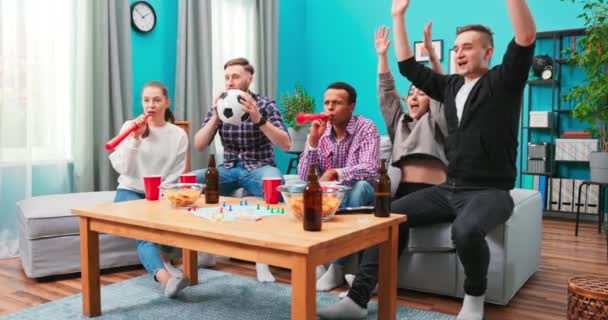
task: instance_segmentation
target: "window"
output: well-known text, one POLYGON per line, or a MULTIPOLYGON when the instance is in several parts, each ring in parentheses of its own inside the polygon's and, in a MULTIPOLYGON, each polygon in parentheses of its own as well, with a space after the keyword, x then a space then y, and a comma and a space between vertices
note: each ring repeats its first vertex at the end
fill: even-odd
POLYGON ((45 1, 41 0, 21 0, 19 1, 0 1, 0 20, 2 24, 0 31, 0 164, 64 160, 71 159, 71 111, 73 107, 73 65, 75 49, 75 32, 76 17, 74 0, 45 1))

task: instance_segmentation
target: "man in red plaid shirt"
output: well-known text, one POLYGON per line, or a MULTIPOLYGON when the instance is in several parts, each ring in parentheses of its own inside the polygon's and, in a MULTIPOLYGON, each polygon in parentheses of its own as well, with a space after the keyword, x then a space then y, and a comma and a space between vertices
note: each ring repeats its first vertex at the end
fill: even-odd
MULTIPOLYGON (((341 207, 359 207, 373 204, 374 198, 374 192, 372 181, 377 174, 379 157, 379 144, 380 140, 377 128, 371 120, 358 116, 353 115, 357 95, 355 89, 347 83, 337 82, 329 85, 324 95, 324 113, 329 116, 328 121, 312 121, 309 137, 304 151, 301 156, 298 167, 298 174, 302 180, 306 180, 309 166, 313 164, 317 165, 320 181, 339 181, 352 187, 343 200, 341 207)), ((343 266, 346 262, 345 258, 334 261, 325 273, 324 266, 319 266, 316 273, 320 276, 317 282, 317 289, 325 291, 341 284, 344 280, 343 266)))

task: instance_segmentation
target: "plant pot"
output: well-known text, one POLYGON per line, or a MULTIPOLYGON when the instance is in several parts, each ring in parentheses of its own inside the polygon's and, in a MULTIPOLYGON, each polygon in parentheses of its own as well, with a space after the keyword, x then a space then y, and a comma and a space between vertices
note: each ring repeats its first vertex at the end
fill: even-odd
POLYGON ((309 129, 306 127, 302 127, 298 129, 290 128, 287 129, 291 139, 291 146, 289 152, 303 152, 307 139, 309 129))
POLYGON ((608 152, 592 152, 589 154, 590 164, 590 180, 595 182, 608 183, 608 152))

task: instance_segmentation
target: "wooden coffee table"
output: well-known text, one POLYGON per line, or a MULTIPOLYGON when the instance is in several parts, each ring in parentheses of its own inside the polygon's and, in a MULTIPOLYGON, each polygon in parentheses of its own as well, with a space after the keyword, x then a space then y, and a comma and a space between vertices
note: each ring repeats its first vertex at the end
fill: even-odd
MULTIPOLYGON (((184 273, 192 285, 198 284, 197 263, 197 250, 291 269, 292 300, 291 319, 316 319, 316 305, 315 270, 316 266, 375 245, 380 245, 378 319, 394 319, 396 314, 397 256, 398 225, 406 220, 405 215, 392 215, 387 218, 377 218, 372 215, 340 215, 323 224, 321 232, 305 232, 302 228, 302 223, 286 215, 266 217, 256 222, 234 221, 213 222, 188 214, 185 210, 173 209, 165 200, 157 201, 139 200, 101 205, 93 207, 72 209, 73 214, 80 216, 80 221, 83 315, 90 317, 101 315, 99 252, 99 233, 105 233, 183 248, 184 273)), ((220 202, 238 204, 239 198, 221 197, 220 202)))

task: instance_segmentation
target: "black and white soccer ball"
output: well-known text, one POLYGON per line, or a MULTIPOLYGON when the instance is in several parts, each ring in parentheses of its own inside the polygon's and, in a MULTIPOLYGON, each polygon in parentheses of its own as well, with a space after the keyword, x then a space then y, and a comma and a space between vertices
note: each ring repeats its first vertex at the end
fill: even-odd
POLYGON ((217 105, 217 109, 218 115, 221 121, 225 123, 237 126, 249 118, 249 114, 244 112, 243 108, 243 104, 245 101, 245 92, 238 89, 230 89, 221 94, 218 100, 217 105))

